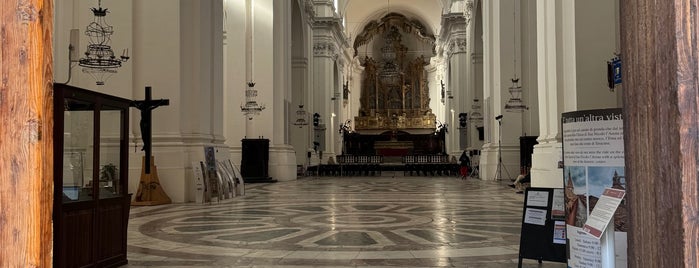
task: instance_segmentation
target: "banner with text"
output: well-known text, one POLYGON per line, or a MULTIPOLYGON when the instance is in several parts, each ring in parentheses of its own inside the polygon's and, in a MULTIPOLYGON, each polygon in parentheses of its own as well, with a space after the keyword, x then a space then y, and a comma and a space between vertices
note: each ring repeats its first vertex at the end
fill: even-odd
MULTIPOLYGON (((599 240, 581 230, 583 226, 606 188, 626 190, 624 159, 623 118, 622 109, 602 109, 571 112, 562 114, 563 149, 564 161, 564 190, 566 215, 565 220, 567 228, 569 253, 568 260, 568 267, 601 267, 601 252, 599 240)), ((628 227, 628 212, 625 201, 621 203, 614 216, 614 223, 617 248, 626 248, 626 234, 628 227)), ((626 252, 617 252, 617 267, 626 267, 626 252)))

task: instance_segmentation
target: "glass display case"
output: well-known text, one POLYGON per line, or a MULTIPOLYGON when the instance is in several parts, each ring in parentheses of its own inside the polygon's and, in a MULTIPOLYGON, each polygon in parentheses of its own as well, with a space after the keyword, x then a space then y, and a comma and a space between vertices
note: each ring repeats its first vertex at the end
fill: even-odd
POLYGON ((130 100, 61 84, 54 84, 54 169, 54 266, 59 267, 115 267, 126 264, 126 235, 131 195, 127 193, 128 159, 127 146, 129 109, 130 100))

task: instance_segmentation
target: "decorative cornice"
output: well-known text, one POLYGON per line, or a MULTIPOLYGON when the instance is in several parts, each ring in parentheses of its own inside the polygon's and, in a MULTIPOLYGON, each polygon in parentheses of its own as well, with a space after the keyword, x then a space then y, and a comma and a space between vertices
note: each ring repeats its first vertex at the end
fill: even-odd
POLYGON ((318 17, 313 21, 312 26, 314 30, 314 38, 318 35, 330 37, 337 41, 338 47, 349 48, 349 42, 343 30, 342 22, 342 18, 330 17, 318 17), (325 31, 325 33, 322 32, 325 31))
POLYGON ((455 34, 465 34, 467 30, 467 24, 466 17, 461 13, 451 13, 442 15, 442 21, 441 25, 442 25, 440 33, 440 40, 444 42, 451 36, 455 34))

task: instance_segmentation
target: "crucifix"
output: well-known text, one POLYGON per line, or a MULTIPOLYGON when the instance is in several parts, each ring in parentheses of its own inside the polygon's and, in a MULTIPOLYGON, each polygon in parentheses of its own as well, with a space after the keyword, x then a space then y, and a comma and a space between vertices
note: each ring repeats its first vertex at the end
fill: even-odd
POLYGON ((143 143, 142 151, 145 151, 145 173, 150 175, 150 165, 152 151, 151 144, 152 135, 151 131, 152 121, 152 110, 160 106, 169 106, 169 99, 165 99, 153 100, 151 96, 151 87, 147 86, 145 89, 145 99, 140 101, 132 101, 130 106, 139 109, 141 112, 141 119, 139 124, 140 126, 143 143))

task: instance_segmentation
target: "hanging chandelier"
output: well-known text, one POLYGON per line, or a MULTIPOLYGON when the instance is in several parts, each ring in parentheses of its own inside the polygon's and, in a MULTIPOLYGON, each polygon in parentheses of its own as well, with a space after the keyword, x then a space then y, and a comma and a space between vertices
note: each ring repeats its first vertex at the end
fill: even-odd
POLYGON ((260 115, 261 111, 265 109, 265 105, 259 105, 255 100, 257 96, 258 90, 254 89, 255 83, 251 81, 247 83, 248 86, 245 92, 246 101, 244 105, 241 105, 241 111, 247 116, 248 120, 252 120, 254 115, 260 115))
POLYGON ((473 105, 471 106, 472 110, 469 119, 473 125, 478 126, 482 123, 483 120, 483 116, 481 112, 481 106, 478 99, 474 99, 473 105))
POLYGON ((308 121, 306 120, 307 116, 307 114, 305 110, 303 109, 304 105, 302 104, 301 103, 298 107, 300 108, 296 111, 296 121, 292 124, 301 128, 306 125, 308 125, 308 121))
POLYGON ((130 59, 128 49, 124 49, 121 56, 117 59, 110 45, 111 41, 111 37, 114 33, 113 27, 108 24, 105 19, 109 9, 101 8, 101 0, 98 0, 98 8, 91 8, 94 16, 93 21, 86 27, 85 34, 88 38, 89 43, 84 58, 79 59, 79 65, 83 67, 82 71, 93 77, 96 81, 96 85, 104 85, 105 81, 118 71, 115 70, 122 66, 122 62, 126 62, 130 59))
POLYGON ((509 87, 508 90, 510 94, 510 98, 507 102, 505 106, 505 110, 509 112, 522 112, 528 108, 523 102, 521 98, 523 92, 522 88, 519 84, 519 78, 514 78, 510 81, 512 81, 512 86, 509 87))
POLYGON ((513 72, 514 77, 511 78, 512 84, 508 89, 510 94, 510 98, 505 105, 505 111, 512 112, 522 112, 528 109, 522 100, 522 96, 523 90, 519 83, 520 79, 518 76, 516 67, 517 63, 517 47, 516 36, 517 32, 516 21, 516 8, 513 12, 513 72))

